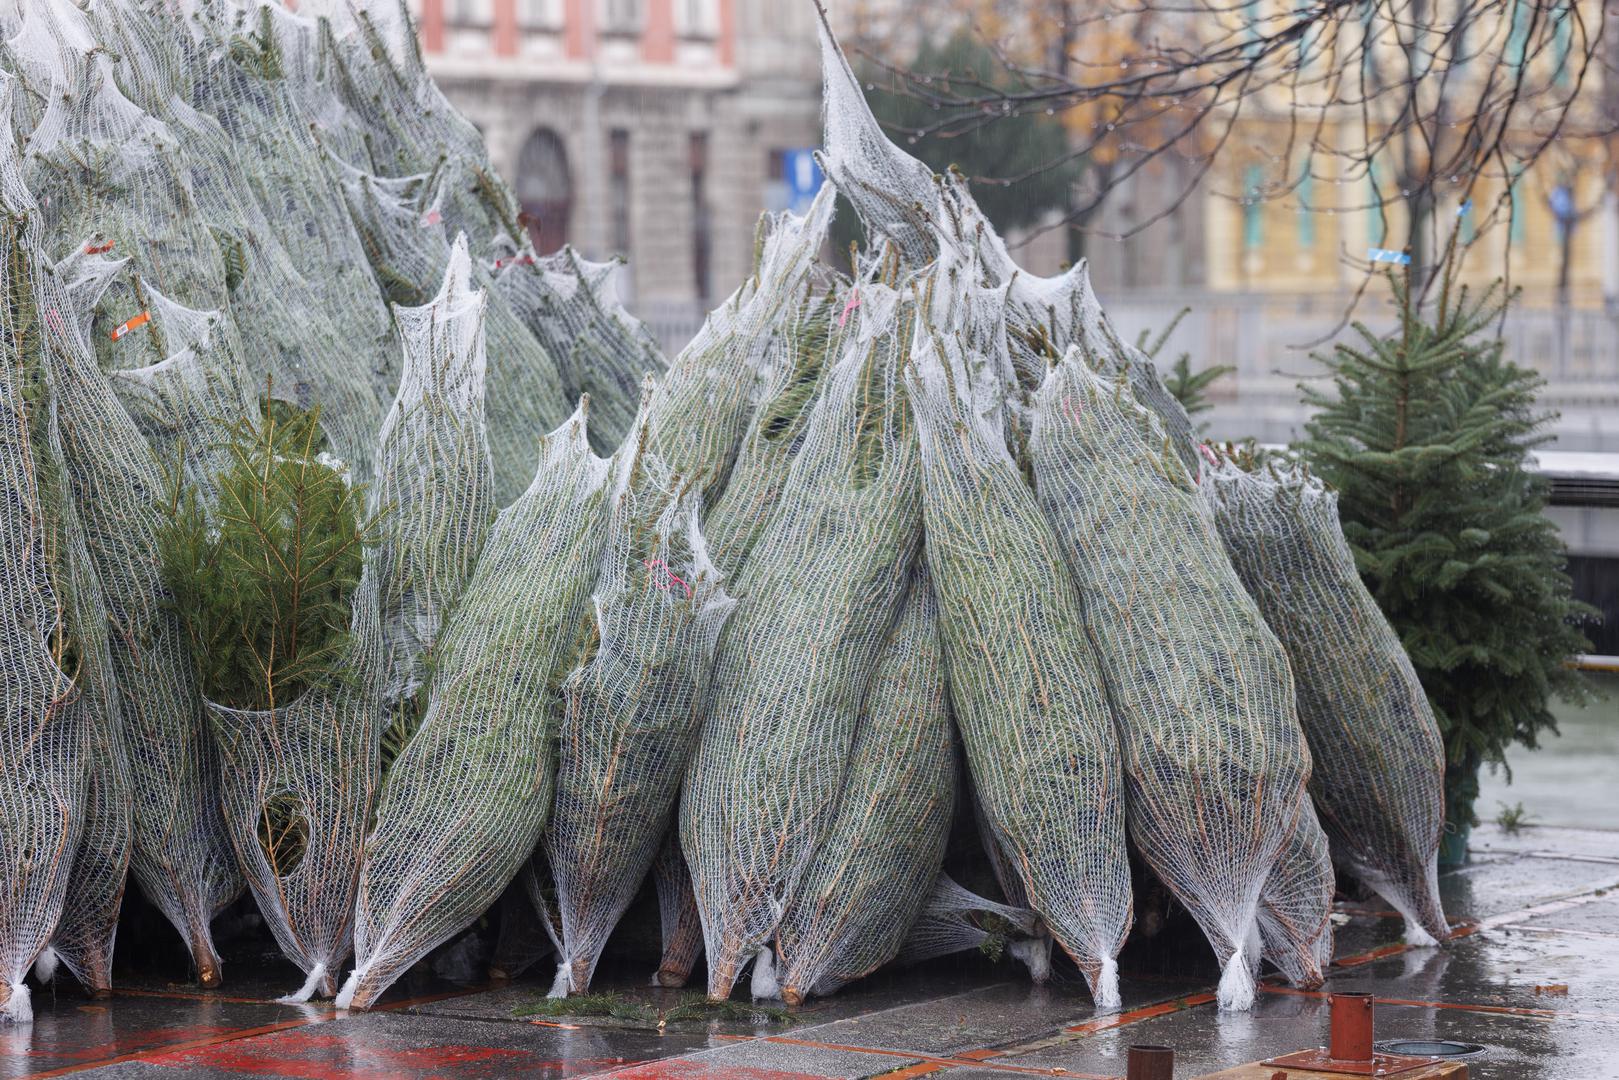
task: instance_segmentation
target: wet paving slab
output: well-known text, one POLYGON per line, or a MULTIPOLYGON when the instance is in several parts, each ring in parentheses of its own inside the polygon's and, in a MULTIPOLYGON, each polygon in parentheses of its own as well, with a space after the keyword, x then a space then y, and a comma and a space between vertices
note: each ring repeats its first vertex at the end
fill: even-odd
MULTIPOLYGON (((453 984, 416 972, 369 1013, 341 1014, 328 1004, 287 1005, 274 1000, 301 981, 293 968, 266 956, 233 965, 223 992, 207 992, 179 980, 125 979, 111 999, 90 1002, 69 987, 35 991, 36 1022, 31 1028, 0 1029, 0 1080, 82 1074, 97 1077, 399 1077, 610 1076, 617 1080, 776 1080, 892 1074, 898 1080, 942 1071, 954 1079, 1058 1074, 1071 1080, 1122 1075, 1125 1047, 1143 1041, 1174 1046, 1182 1079, 1326 1041, 1326 996, 1268 984, 1251 1015, 1221 1015, 1214 1007, 1207 957, 1188 953, 1123 971, 1124 1009, 1098 1017, 1078 976, 1060 967, 1052 985, 1032 988, 1011 966, 943 962, 882 974, 781 1016, 728 1015, 663 1022, 701 995, 645 987, 640 975, 607 973, 620 1016, 534 1015, 549 981, 547 970, 513 983, 453 984)), ((1619 1077, 1619 833, 1536 827, 1511 835, 1490 826, 1474 834, 1475 862, 1441 881, 1459 936, 1440 949, 1406 949, 1400 920, 1371 902, 1344 906, 1337 918, 1336 965, 1325 989, 1374 992, 1379 1038, 1446 1038, 1485 1044, 1489 1052, 1469 1064, 1474 1080, 1619 1077)))
POLYGON ((540 1078, 577 1076, 618 1068, 694 1048, 693 1039, 594 1029, 393 1014, 362 1015, 272 1032, 213 1045, 167 1050, 93 1072, 110 1080, 148 1080, 179 1075, 198 1075, 233 1080, 245 1077, 283 1076, 323 1080, 342 1078, 376 1080, 420 1076, 451 1076, 473 1080, 521 1075, 540 1078))

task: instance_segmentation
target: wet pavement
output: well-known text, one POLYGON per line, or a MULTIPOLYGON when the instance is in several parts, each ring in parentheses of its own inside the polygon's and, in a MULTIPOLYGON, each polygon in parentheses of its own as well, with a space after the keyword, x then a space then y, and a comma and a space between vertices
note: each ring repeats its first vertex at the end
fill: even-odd
POLYGON ((1496 768, 1482 775, 1477 811, 1481 819, 1494 820, 1504 808, 1520 806, 1535 824, 1619 830, 1619 799, 1614 798, 1615 763, 1619 761, 1619 674, 1593 672, 1587 676, 1602 696, 1580 707, 1554 702, 1553 709, 1560 734, 1544 736, 1539 749, 1511 748, 1506 758, 1511 770, 1496 768))
MULTIPOLYGON (((341 1014, 326 1004, 284 1005, 273 1000, 299 981, 287 965, 238 965, 219 994, 176 983, 130 981, 106 1001, 87 1001, 70 986, 36 992, 33 1028, 0 1029, 0 1080, 84 1074, 105 1080, 178 1077, 445 1078, 613 1076, 614 1080, 741 1080, 947 1073, 950 1080, 1039 1075, 1075 1078, 1121 1076, 1126 1046, 1144 1042, 1174 1046, 1181 1079, 1325 1042, 1328 1022, 1325 996, 1268 984, 1251 1014, 1225 1015, 1215 1011, 1209 978, 1170 978, 1124 964, 1124 1009, 1112 1015, 1094 1016, 1081 984, 1071 974, 1042 989, 1032 987, 1009 967, 975 960, 883 975, 794 1012, 791 1023, 738 1020, 657 1023, 652 1011, 629 1017, 521 1016, 545 993, 545 972, 511 983, 459 987, 420 977, 369 1013, 341 1014)), ((1468 1062, 1473 1080, 1619 1079, 1619 832, 1541 826, 1510 834, 1490 825, 1475 831, 1470 865, 1441 879, 1457 936, 1441 949, 1408 950, 1399 942, 1400 920, 1372 907, 1343 909, 1334 967, 1326 990, 1365 990, 1376 994, 1378 1038, 1440 1038, 1485 1044, 1488 1053, 1468 1062)), ((629 1001, 663 1011, 686 996, 635 986, 627 974, 607 980, 629 1001)), ((1206 970, 1206 957, 1187 955, 1181 969, 1206 970)))

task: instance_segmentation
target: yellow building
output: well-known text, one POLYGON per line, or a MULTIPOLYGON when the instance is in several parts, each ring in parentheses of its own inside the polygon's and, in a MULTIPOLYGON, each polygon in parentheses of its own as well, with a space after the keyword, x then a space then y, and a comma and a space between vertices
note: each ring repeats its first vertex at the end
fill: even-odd
MULTIPOLYGON (((1606 106, 1600 61, 1583 70, 1584 28, 1597 25, 1594 5, 1511 0, 1503 7, 1471 18, 1466 46, 1453 44, 1455 4, 1436 4, 1427 38, 1417 44, 1422 78, 1404 81, 1412 62, 1397 50, 1391 36, 1315 50, 1295 86, 1281 81, 1243 101, 1202 193, 1206 284, 1215 291, 1309 293, 1350 291, 1364 282, 1372 249, 1413 249, 1433 260, 1454 237, 1464 249, 1464 279, 1483 283, 1503 276, 1523 291, 1526 306, 1553 306, 1564 283, 1571 306, 1599 307, 1619 292, 1614 265, 1619 237, 1607 139, 1600 137, 1606 106), (1439 159, 1454 161, 1461 138, 1493 129, 1506 116, 1499 153, 1487 155, 1479 173, 1432 177, 1432 201, 1414 237, 1408 195, 1426 169, 1418 158, 1435 142, 1439 159), (1396 126, 1386 114, 1408 108, 1417 121, 1396 126), (1359 90, 1357 65, 1366 65, 1373 91, 1359 90)), ((1279 7, 1275 16, 1251 16, 1253 30, 1262 34, 1289 16, 1279 7)), ((1217 132, 1231 114, 1210 120, 1217 132)))

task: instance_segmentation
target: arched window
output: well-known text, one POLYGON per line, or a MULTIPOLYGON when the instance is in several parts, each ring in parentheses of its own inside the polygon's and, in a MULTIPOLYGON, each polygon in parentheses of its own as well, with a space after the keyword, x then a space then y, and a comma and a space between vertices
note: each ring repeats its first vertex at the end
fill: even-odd
POLYGON ((519 157, 516 193, 528 220, 528 227, 536 251, 542 254, 557 250, 567 242, 572 200, 572 188, 565 146, 559 135, 549 128, 538 128, 524 142, 519 157))

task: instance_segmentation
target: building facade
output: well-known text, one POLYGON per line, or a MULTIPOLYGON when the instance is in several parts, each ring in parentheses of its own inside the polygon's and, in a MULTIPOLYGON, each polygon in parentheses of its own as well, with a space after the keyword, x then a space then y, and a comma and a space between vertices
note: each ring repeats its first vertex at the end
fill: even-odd
POLYGON ((666 338, 740 284, 751 267, 754 227, 761 210, 784 206, 783 154, 819 144, 820 78, 812 5, 778 0, 411 0, 427 66, 450 100, 484 133, 494 165, 508 180, 528 214, 537 247, 543 252, 570 243, 589 258, 625 257, 619 292, 658 329, 659 320, 672 324, 666 338))

